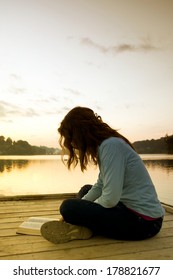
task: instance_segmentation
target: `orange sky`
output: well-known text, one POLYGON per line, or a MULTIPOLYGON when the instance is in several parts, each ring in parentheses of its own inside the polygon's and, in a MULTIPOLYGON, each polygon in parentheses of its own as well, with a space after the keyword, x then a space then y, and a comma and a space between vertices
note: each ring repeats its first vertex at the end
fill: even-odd
POLYGON ((91 107, 107 122, 132 141, 162 137, 166 134, 173 134, 173 119, 172 115, 173 93, 173 34, 172 30, 173 22, 173 1, 169 0, 72 0, 32 0, 28 1, 16 0, 0 1, 0 36, 1 40, 0 57, 0 135, 9 136, 14 140, 25 140, 34 145, 44 145, 57 147, 57 128, 64 115, 73 107, 78 105, 91 107))

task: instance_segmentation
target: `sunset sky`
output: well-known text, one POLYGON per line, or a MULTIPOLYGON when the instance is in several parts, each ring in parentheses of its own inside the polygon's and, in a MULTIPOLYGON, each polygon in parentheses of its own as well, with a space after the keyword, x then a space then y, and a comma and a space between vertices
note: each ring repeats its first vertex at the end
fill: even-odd
POLYGON ((44 145, 56 148, 58 136, 57 128, 64 115, 75 106, 86 106, 91 108, 98 114, 102 116, 103 120, 123 134, 132 142, 147 139, 156 139, 173 133, 173 0, 167 0, 18 0, 0 0, 0 134, 15 140, 26 140, 32 145, 44 145))

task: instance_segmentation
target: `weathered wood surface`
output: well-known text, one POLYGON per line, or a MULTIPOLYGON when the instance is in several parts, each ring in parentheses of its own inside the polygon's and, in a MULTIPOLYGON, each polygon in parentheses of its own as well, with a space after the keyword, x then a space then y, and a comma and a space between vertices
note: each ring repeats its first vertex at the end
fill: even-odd
POLYGON ((140 259, 144 260, 151 259, 157 259, 166 260, 173 259, 173 207, 167 207, 168 211, 165 216, 162 230, 158 235, 150 239, 142 241, 119 241, 101 237, 100 236, 94 237, 88 240, 77 240, 62 244, 53 244, 45 240, 40 236, 33 236, 16 234, 16 229, 20 224, 23 221, 32 216, 37 216, 58 217, 59 213, 58 209, 62 201, 62 196, 58 196, 54 198, 51 196, 44 196, 35 198, 37 197, 22 200, 21 196, 18 200, 10 199, 0 201, 0 260, 26 260, 30 259, 35 260, 45 260, 62 259, 66 260, 79 259, 91 259, 96 260, 117 259, 121 260, 128 259, 140 259))

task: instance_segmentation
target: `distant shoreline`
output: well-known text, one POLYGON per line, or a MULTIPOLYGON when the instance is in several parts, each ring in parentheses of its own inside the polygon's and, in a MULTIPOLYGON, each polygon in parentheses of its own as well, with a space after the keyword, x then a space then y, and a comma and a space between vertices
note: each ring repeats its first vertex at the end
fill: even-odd
MULTIPOLYGON (((9 136, 6 140, 4 136, 0 136, 0 156, 6 156, 11 155, 9 156, 17 155, 15 156, 22 155, 27 156, 50 155, 61 155, 61 149, 57 148, 52 148, 44 146, 32 146, 26 141, 21 140, 15 141, 13 141, 9 136)), ((173 135, 170 136, 166 135, 166 136, 159 139, 156 139, 137 141, 133 143, 132 144, 139 155, 140 154, 173 154, 173 135)))

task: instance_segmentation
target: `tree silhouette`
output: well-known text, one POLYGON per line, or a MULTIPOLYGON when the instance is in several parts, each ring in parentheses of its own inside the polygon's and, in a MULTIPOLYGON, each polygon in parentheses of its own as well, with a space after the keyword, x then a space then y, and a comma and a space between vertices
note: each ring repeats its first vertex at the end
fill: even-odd
POLYGON ((173 154, 173 135, 170 136, 166 135, 165 140, 165 141, 167 145, 168 152, 169 154, 173 154))
POLYGON ((60 151, 58 149, 40 146, 40 147, 31 145, 26 141, 21 140, 15 141, 13 141, 9 136, 5 141, 5 137, 4 136, 0 136, 0 155, 41 155, 54 154, 60 151))

